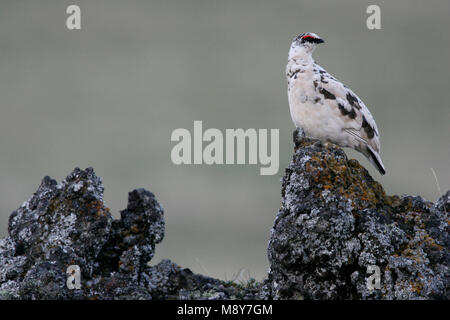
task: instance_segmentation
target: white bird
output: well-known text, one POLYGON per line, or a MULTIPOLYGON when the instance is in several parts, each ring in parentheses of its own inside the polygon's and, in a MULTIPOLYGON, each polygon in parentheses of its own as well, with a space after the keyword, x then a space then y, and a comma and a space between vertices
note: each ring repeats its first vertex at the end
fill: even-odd
POLYGON ((342 83, 317 64, 312 58, 312 54, 317 45, 324 42, 319 36, 313 33, 304 33, 294 39, 290 48, 286 70, 286 75, 288 83, 288 94, 291 116, 294 123, 297 127, 302 129, 306 136, 318 139, 324 142, 331 142, 340 146, 353 148, 365 155, 381 174, 387 173, 380 157, 380 146, 379 133, 375 122, 370 112, 360 98, 342 83))

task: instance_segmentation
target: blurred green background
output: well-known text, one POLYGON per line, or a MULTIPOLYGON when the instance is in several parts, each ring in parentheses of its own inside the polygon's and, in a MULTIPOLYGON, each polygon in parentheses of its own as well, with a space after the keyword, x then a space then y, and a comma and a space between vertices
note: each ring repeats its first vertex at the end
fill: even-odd
POLYGON ((450 188, 450 97, 449 93, 450 49, 449 22, 450 2, 446 0, 350 1, 299 0, 259 1, 164 0, 158 1, 82 1, 40 1, 0 0, 0 236, 6 236, 8 215, 31 196, 45 174, 61 181, 76 165, 82 168, 92 166, 105 183, 105 202, 115 215, 126 206, 128 192, 139 186, 153 191, 165 208, 166 235, 152 264, 166 257, 194 271, 228 280, 249 277, 262 278, 267 270, 266 248, 273 220, 280 205, 280 178, 290 160, 293 148, 291 136, 294 127, 290 119, 284 71, 291 39, 301 32, 315 32, 327 41, 314 55, 321 65, 355 91, 366 103, 376 120, 381 134, 382 156, 388 175, 381 177, 365 158, 347 149, 347 154, 359 160, 384 186, 388 193, 421 195, 433 202, 439 196, 438 188, 430 167, 436 172, 442 192, 450 188), (193 129, 193 120, 203 120, 203 128, 280 128, 280 172, 274 176, 260 176, 257 165, 201 166, 174 166, 170 159, 172 131, 177 128, 193 129), (66 30, 66 7, 77 3, 82 9, 82 31, 66 30), (366 25, 366 8, 370 3, 381 6, 381 30, 367 30, 366 25))

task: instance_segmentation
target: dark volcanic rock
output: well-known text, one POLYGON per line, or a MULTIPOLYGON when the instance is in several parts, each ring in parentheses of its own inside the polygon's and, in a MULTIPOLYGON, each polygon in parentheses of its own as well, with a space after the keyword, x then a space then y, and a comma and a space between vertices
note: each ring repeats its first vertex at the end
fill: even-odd
POLYGON ((295 135, 295 153, 283 179, 282 188, 283 201, 271 231, 268 252, 270 267, 268 278, 261 285, 252 280, 244 285, 222 281, 194 273, 166 259, 153 266, 147 265, 155 253, 155 245, 163 240, 165 227, 163 209, 152 193, 144 189, 137 189, 129 193, 128 204, 118 220, 114 219, 104 204, 102 183, 91 168, 84 170, 76 169, 60 184, 46 176, 34 195, 10 216, 8 228, 9 236, 0 240, 0 299, 290 299, 449 299, 450 190, 434 204, 419 197, 386 195, 383 189, 356 160, 348 160, 341 148, 295 135), (67 268, 76 264, 81 270, 81 288, 69 290, 67 268), (380 272, 380 288, 368 289, 368 269, 375 266, 380 272))
POLYGON ((185 299, 210 299, 253 298, 258 294, 258 288, 252 283, 245 287, 195 274, 188 269, 181 268, 168 260, 164 260, 158 265, 151 267, 147 264, 154 256, 156 244, 162 241, 165 228, 163 210, 153 194, 145 189, 137 189, 129 193, 127 209, 123 210, 119 220, 114 220, 103 201, 103 186, 100 178, 96 176, 92 168, 81 170, 77 168, 60 184, 49 177, 45 177, 35 194, 10 216, 8 229, 9 237, 0 240, 0 299, 166 299, 170 298, 185 299), (81 289, 69 289, 67 285, 67 268, 72 265, 79 265, 81 273, 81 289))
POLYGON ((449 250, 450 246, 449 225, 450 191, 434 204, 419 197, 407 196, 387 196, 383 189, 356 160, 349 160, 340 148, 294 134, 295 153, 282 182, 282 206, 276 218, 271 234, 268 251, 270 266, 269 280, 265 284, 261 293, 262 297, 280 299, 450 299, 449 250), (378 266, 381 274, 380 289, 370 290, 365 282, 372 272, 366 273, 370 265, 378 266))
POLYGON ((180 299, 184 300, 223 299, 254 299, 258 298, 259 292, 259 286, 255 281, 249 281, 246 285, 241 285, 231 282, 225 282, 198 274, 194 274, 190 269, 182 268, 169 260, 163 260, 157 265, 152 267, 148 267, 142 275, 142 279, 141 283, 150 291, 155 299, 180 299))
POLYGON ((138 189, 129 193, 128 205, 126 209, 121 212, 121 219, 113 222, 110 238, 101 252, 99 259, 103 268, 103 272, 119 271, 131 275, 135 281, 139 281, 139 276, 147 262, 153 258, 155 249, 155 244, 161 242, 164 236, 164 230, 165 226, 163 216, 163 210, 161 206, 157 201, 152 193, 144 189, 138 189))
POLYGON ((14 269, 15 260, 19 259, 21 268, 12 276, 6 275, 8 279, 15 281, 17 285, 14 290, 7 291, 13 296, 19 293, 23 298, 45 298, 44 292, 50 292, 52 287, 55 292, 46 296, 50 299, 57 298, 65 298, 71 295, 64 283, 55 283, 56 279, 66 279, 65 271, 69 265, 80 265, 83 279, 91 277, 98 266, 96 259, 102 248, 108 239, 111 227, 112 218, 108 209, 103 204, 103 187, 101 181, 94 173, 92 169, 81 170, 77 168, 60 184, 49 177, 45 177, 35 194, 18 209, 10 215, 8 229, 10 237, 2 240, 9 246, 8 250, 0 252, 0 274, 6 269, 14 269), (45 285, 47 289, 43 289, 43 282, 53 282, 45 285), (60 292, 55 293, 58 287, 60 292))

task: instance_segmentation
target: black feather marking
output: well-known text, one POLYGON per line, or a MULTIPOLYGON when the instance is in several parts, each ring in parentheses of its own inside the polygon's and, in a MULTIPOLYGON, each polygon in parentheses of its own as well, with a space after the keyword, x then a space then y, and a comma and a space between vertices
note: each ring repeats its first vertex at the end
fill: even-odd
POLYGON ((304 38, 302 36, 301 40, 301 43, 307 42, 314 43, 323 43, 324 41, 322 39, 313 37, 312 36, 308 36, 304 38))
POLYGON ((338 104, 339 110, 340 110, 342 115, 346 116, 349 113, 343 104, 339 103, 338 104))
POLYGON ((357 98, 349 92, 348 92, 346 96, 348 103, 359 110, 361 109, 361 106, 359 104, 358 98, 357 98))
POLYGON ((367 147, 368 153, 369 151, 370 156, 374 163, 375 163, 376 167, 381 174, 384 175, 386 174, 386 172, 385 170, 371 149, 372 148, 367 147))
POLYGON ((318 82, 317 81, 313 81, 314 87, 316 89, 318 85, 318 82))
POLYGON ((336 96, 327 90, 323 88, 321 88, 320 87, 319 92, 324 95, 325 99, 335 100, 336 98, 336 96))
POLYGON ((287 75, 291 78, 295 75, 297 74, 298 70, 294 70, 296 71, 292 71, 287 75))
POLYGON ((374 130, 367 121, 364 115, 363 118, 362 126, 364 129, 369 139, 372 139, 374 136, 374 130))
POLYGON ((352 110, 348 111, 343 104, 339 103, 338 102, 338 106, 340 111, 342 115, 350 117, 351 119, 355 119, 356 117, 356 113, 354 109, 355 108, 351 108, 351 109, 352 110))
POLYGON ((297 74, 300 73, 304 72, 303 69, 297 69, 293 71, 291 71, 286 75, 290 78, 294 78, 297 79, 297 74))

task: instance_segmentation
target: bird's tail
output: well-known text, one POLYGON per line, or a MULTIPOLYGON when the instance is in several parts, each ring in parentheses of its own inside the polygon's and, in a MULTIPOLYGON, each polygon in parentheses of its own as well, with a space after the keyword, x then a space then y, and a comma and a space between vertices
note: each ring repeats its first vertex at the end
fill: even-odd
POLYGON ((383 175, 387 172, 386 171, 380 156, 379 153, 374 150, 373 149, 371 146, 367 145, 367 156, 370 162, 376 167, 379 172, 383 175))

